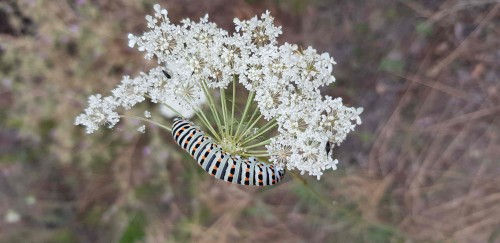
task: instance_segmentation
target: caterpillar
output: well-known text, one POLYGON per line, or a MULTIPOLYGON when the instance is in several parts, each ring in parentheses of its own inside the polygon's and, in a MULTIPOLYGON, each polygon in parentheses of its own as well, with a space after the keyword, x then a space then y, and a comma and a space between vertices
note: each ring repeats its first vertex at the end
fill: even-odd
POLYGON ((174 118, 174 122, 172 128, 172 134, 175 141, 179 146, 190 154, 206 172, 218 179, 226 181, 235 184, 245 185, 264 186, 273 185, 279 183, 284 177, 285 171, 279 169, 273 165, 269 165, 262 162, 257 161, 255 157, 245 159, 239 156, 234 156, 225 151, 201 130, 190 121, 182 118, 174 118))

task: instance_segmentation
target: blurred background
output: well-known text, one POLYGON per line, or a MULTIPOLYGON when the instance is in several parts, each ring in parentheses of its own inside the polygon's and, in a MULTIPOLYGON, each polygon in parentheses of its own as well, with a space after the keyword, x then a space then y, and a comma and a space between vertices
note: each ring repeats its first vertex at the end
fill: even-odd
POLYGON ((365 107, 362 124, 335 153, 340 160, 339 171, 328 171, 319 182, 313 177, 287 177, 280 185, 263 189, 232 185, 209 176, 189 157, 175 146, 169 134, 150 126, 144 135, 137 132, 138 123, 124 122, 112 130, 103 129, 92 135, 86 135, 83 128, 74 126, 74 118, 85 108, 87 96, 96 93, 107 94, 120 80, 122 75, 135 75, 156 65, 143 59, 142 53, 127 47, 127 33, 139 34, 146 29, 145 15, 153 13, 154 0, 67 0, 1 0, 0 8, 0 242, 313 242, 500 242, 500 1, 450 0, 341 0, 337 1, 317 0, 225 0, 172 0, 160 2, 175 23, 186 17, 197 20, 206 13, 222 28, 233 30, 233 17, 248 18, 269 9, 284 29, 280 41, 315 47, 320 52, 329 52, 339 64, 333 67, 337 82, 324 90, 324 94, 342 97, 348 105, 365 107))

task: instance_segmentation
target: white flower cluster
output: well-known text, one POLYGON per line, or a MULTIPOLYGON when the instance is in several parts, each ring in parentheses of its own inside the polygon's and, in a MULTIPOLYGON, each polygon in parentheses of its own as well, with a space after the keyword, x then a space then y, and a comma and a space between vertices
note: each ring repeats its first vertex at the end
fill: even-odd
POLYGON ((255 100, 265 119, 276 119, 278 126, 278 134, 266 148, 272 155, 270 159, 279 166, 285 166, 289 169, 296 169, 320 177, 325 169, 336 168, 336 162, 326 148, 340 144, 361 120, 359 118, 362 108, 350 108, 343 105, 341 99, 321 95, 319 88, 336 81, 331 74, 334 61, 327 53, 319 54, 312 48, 302 49, 295 45, 289 44, 277 45, 277 37, 282 33, 281 28, 274 26, 272 16, 267 12, 248 20, 234 19, 236 33, 230 34, 208 21, 208 15, 196 22, 186 19, 179 25, 172 24, 167 16, 168 11, 155 4, 155 15, 146 17, 149 30, 138 37, 129 33, 129 47, 138 46, 139 51, 144 51, 146 60, 155 58, 160 66, 133 78, 125 77, 110 97, 102 99, 100 95, 90 97, 89 106, 76 120, 76 124, 85 125, 89 134, 105 123, 112 128, 120 119, 115 110, 119 107, 128 109, 148 97, 154 102, 169 104, 173 101, 181 107, 188 109, 199 104, 204 98, 202 86, 204 82, 210 88, 226 88, 233 80, 237 80, 251 92, 255 93, 255 100))
POLYGON ((265 147, 273 154, 270 160, 281 166, 285 166, 289 169, 297 169, 302 173, 306 172, 310 175, 314 175, 319 179, 325 169, 331 169, 335 170, 338 160, 332 158, 331 149, 344 141, 348 133, 353 130, 357 124, 361 124, 360 113, 364 110, 361 108, 354 108, 343 106, 341 98, 332 99, 329 95, 323 98, 319 95, 316 97, 305 97, 296 98, 294 94, 286 94, 288 90, 281 95, 289 95, 291 100, 287 105, 281 105, 277 116, 279 127, 279 135, 273 138, 271 144, 265 147))

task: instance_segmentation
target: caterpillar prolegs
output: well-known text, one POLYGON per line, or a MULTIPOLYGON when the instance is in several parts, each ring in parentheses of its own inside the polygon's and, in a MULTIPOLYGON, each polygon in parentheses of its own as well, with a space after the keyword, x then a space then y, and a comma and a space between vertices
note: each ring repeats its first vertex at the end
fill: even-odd
POLYGON ((215 178, 236 184, 246 185, 263 186, 273 185, 279 183, 284 177, 285 171, 259 161, 252 157, 245 159, 238 156, 234 156, 224 150, 209 137, 189 120, 175 117, 172 129, 172 134, 177 144, 191 155, 205 171, 214 176, 215 178))

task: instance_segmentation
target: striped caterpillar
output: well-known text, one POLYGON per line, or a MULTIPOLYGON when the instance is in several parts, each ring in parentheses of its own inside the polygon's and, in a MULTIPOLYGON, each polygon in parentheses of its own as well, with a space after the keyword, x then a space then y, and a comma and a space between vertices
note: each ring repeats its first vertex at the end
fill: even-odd
POLYGON ((245 159, 238 156, 234 156, 226 152, 209 137, 189 120, 175 117, 172 129, 172 134, 176 143, 193 157, 204 170, 216 178, 222 180, 235 184, 245 185, 264 186, 273 185, 279 183, 284 177, 285 171, 258 161, 253 157, 245 159))

